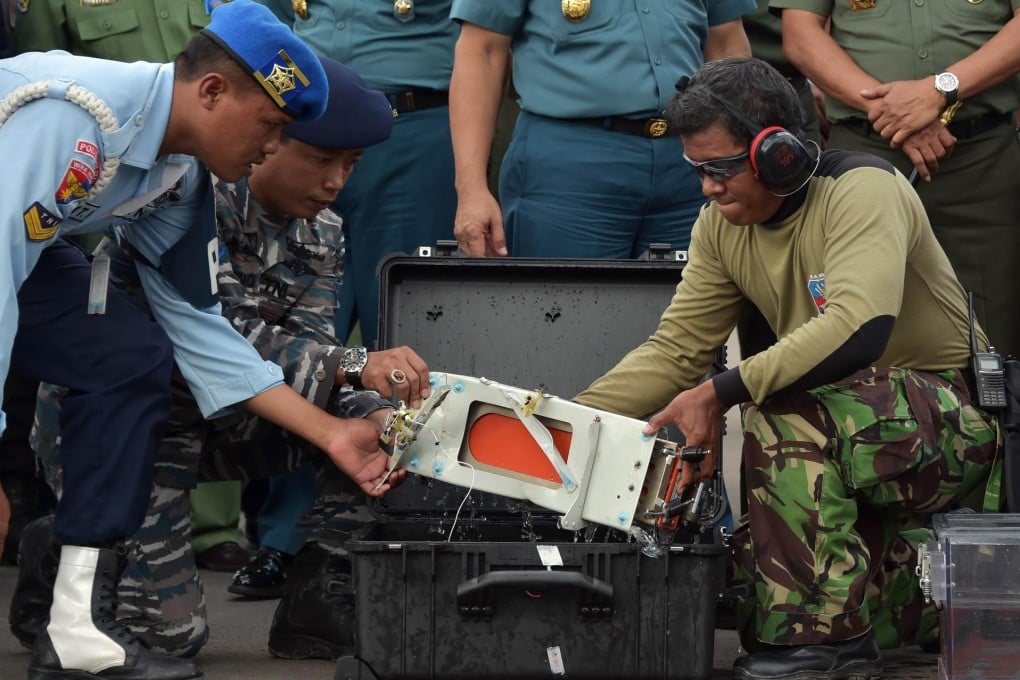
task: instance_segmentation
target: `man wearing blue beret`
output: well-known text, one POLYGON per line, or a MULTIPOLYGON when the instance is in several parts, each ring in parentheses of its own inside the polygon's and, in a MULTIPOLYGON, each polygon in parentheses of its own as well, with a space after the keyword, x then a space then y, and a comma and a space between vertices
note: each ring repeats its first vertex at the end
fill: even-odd
MULTIPOLYGON (((426 363, 408 347, 368 353, 364 369, 357 378, 344 372, 345 355, 365 349, 343 347, 336 334, 334 316, 338 306, 344 248, 340 218, 327 208, 347 182, 364 149, 388 138, 393 124, 391 109, 383 93, 372 90, 349 67, 322 57, 330 92, 325 115, 315 122, 292 122, 284 128, 279 151, 254 168, 250 177, 215 184, 218 233, 222 256, 217 280, 224 314, 264 358, 281 366, 287 382, 311 404, 344 417, 367 417, 379 422, 393 406, 384 397, 406 399, 415 407, 429 375, 426 363), (346 387, 353 380, 369 390, 346 387), (390 384, 394 372, 404 382, 390 384)), ((175 372, 172 415, 159 452, 151 500, 143 526, 128 542, 128 565, 119 589, 119 619, 152 650, 183 656, 195 654, 208 638, 204 597, 188 535, 188 490, 196 481, 257 478, 280 474, 311 462, 317 471, 321 504, 311 518, 327 520, 322 529, 306 537, 315 542, 302 553, 298 565, 311 579, 344 559, 335 538, 364 522, 364 495, 306 443, 259 416, 249 415, 215 423, 204 421, 182 378, 175 372)), ((51 594, 45 576, 52 552, 50 531, 41 519, 21 546, 22 573, 11 603, 11 631, 24 643, 34 641, 51 594)), ((333 605, 344 596, 336 593, 277 618, 270 639, 308 639, 308 623, 332 636, 351 636, 350 607, 333 605)), ((59 488, 59 399, 55 388, 45 385, 34 442, 52 483, 59 488)), ((145 305, 144 293, 128 253, 106 240, 97 252, 112 257, 114 281, 145 305)))
POLYGON ((48 624, 37 638, 29 670, 30 679, 107 676, 161 680, 203 677, 195 663, 155 655, 125 632, 114 619, 116 583, 122 566, 121 541, 139 528, 149 503, 154 457, 171 406, 169 382, 174 360, 205 417, 224 415, 239 406, 303 437, 326 454, 365 491, 371 493, 386 471, 386 455, 378 447, 378 427, 367 420, 334 418, 285 385, 281 367, 265 361, 220 313, 215 277, 217 249, 213 230, 210 170, 225 181, 243 178, 277 149, 284 124, 317 119, 324 112, 328 90, 320 61, 265 9, 247 0, 236 0, 215 9, 210 22, 172 64, 121 63, 77 57, 57 52, 23 54, 0 63, 0 154, 12 164, 0 216, 6 228, 0 258, 0 379, 13 365, 28 377, 70 388, 61 412, 64 488, 54 521, 55 536, 63 544, 48 624), (82 255, 58 236, 109 230, 134 258, 155 322, 120 290, 107 287, 106 263, 101 257, 91 268, 82 255))

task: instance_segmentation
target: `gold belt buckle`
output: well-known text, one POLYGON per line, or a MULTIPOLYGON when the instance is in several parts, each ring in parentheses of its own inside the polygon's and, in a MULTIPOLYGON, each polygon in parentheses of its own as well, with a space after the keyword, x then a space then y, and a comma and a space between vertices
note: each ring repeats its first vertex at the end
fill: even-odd
POLYGON ((663 118, 651 118, 646 122, 644 131, 647 136, 653 138, 663 137, 668 132, 668 122, 663 118))

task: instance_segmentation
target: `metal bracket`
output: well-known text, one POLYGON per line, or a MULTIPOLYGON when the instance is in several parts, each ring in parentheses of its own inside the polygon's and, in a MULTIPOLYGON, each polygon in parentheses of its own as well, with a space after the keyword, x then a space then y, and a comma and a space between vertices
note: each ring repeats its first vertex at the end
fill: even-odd
POLYGON ((567 491, 573 492, 578 486, 566 462, 556 447, 551 434, 545 426, 533 415, 538 404, 545 395, 539 390, 529 394, 527 398, 521 399, 519 395, 509 390, 502 390, 503 396, 552 465, 561 479, 562 484, 567 491))
POLYGON ((932 562, 931 555, 926 544, 922 543, 917 547, 917 564, 914 571, 919 578, 919 585, 926 603, 932 602, 932 562))
POLYGON ((589 485, 591 481, 591 475, 595 460, 601 423, 600 417, 595 417, 589 427, 589 449, 585 467, 575 499, 567 511, 558 521, 558 527, 569 530, 578 530, 588 525, 581 517, 586 499, 589 485))
POLYGON ((380 438, 381 443, 392 447, 392 451, 389 466, 381 481, 377 484, 376 489, 381 487, 400 463, 405 452, 416 439, 424 426, 450 393, 451 389, 449 385, 438 385, 419 409, 415 410, 409 408, 401 401, 384 428, 380 438))
POLYGON ((938 582, 939 578, 945 580, 947 576, 945 569, 945 554, 938 543, 920 543, 917 549, 917 564, 915 572, 919 579, 919 586, 926 603, 933 603, 938 610, 944 606, 945 584, 938 582))

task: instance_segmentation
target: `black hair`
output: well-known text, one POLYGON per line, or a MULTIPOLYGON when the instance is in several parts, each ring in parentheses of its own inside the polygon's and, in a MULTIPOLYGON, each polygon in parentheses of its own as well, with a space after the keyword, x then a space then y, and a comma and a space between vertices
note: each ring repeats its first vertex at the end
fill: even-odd
POLYGON ((798 96, 790 82, 774 68, 762 60, 751 57, 730 57, 707 62, 690 78, 682 78, 677 84, 677 91, 665 113, 671 131, 679 135, 689 135, 701 132, 721 121, 734 138, 750 143, 756 134, 755 130, 749 129, 748 121, 763 127, 780 126, 803 138, 804 116, 798 96))
POLYGON ((250 85, 254 88, 258 86, 255 80, 237 60, 233 57, 214 39, 204 32, 198 32, 175 58, 175 80, 190 82, 197 80, 208 73, 214 72, 223 74, 233 83, 243 88, 250 85))

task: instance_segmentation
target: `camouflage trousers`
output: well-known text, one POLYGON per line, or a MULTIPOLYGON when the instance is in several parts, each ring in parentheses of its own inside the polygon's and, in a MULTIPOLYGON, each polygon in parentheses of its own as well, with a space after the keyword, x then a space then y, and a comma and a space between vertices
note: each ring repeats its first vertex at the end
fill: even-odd
POLYGON ((748 496, 747 522, 734 533, 734 580, 750 587, 740 614, 739 626, 744 646, 821 644, 853 638, 873 629, 881 646, 889 648, 937 638, 938 618, 933 608, 924 606, 915 570, 917 545, 934 537, 926 525, 932 513, 953 508, 973 494, 985 493, 985 507, 998 510, 998 471, 1002 439, 996 420, 970 403, 969 390, 959 371, 934 373, 892 368, 867 368, 846 379, 802 393, 781 396, 743 408, 743 460, 748 496))
MULTIPOLYGON (((125 541, 129 560, 118 587, 118 618, 142 641, 157 652, 180 656, 194 655, 206 642, 209 634, 204 591, 192 551, 189 490, 198 481, 251 480, 285 474, 311 462, 316 471, 318 491, 316 504, 299 522, 297 529, 305 542, 314 541, 331 553, 343 553, 343 542, 371 518, 364 494, 322 453, 303 440, 262 419, 249 415, 233 415, 214 421, 204 421, 196 409, 192 414, 176 392, 184 386, 175 382, 175 407, 157 458, 155 481, 143 526, 125 541)), ((63 488, 59 459, 59 401, 64 389, 45 385, 40 391, 31 443, 58 498, 63 488)))

